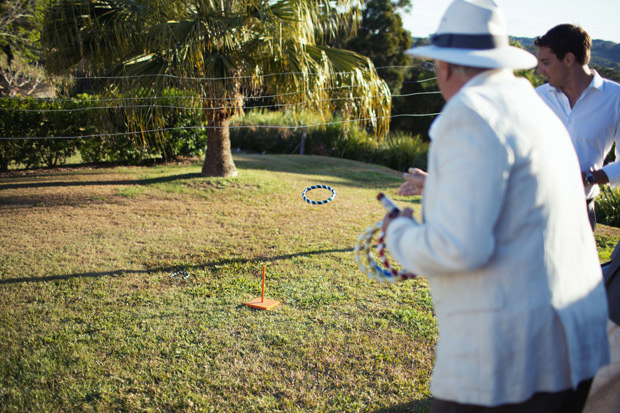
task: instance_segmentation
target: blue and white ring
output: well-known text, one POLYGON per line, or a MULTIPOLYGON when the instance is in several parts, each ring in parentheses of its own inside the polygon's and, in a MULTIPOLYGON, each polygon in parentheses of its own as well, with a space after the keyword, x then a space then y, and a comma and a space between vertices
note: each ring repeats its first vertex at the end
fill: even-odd
POLYGON ((327 203, 333 200, 336 194, 334 189, 329 186, 325 185, 314 185, 305 189, 302 194, 303 199, 307 202, 313 205, 319 205, 327 203), (326 199, 321 201, 317 201, 311 200, 306 197, 306 193, 315 189, 326 189, 332 192, 330 197, 326 199))

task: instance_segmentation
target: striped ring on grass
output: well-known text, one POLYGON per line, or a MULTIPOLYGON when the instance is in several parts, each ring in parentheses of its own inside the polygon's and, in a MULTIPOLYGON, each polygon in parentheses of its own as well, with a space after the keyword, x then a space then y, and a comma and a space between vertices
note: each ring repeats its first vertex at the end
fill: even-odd
POLYGON ((333 200, 336 194, 334 189, 327 185, 314 185, 305 189, 302 194, 303 199, 307 202, 313 205, 319 205, 327 203, 333 200), (315 189, 326 189, 330 191, 331 191, 331 196, 328 198, 324 200, 320 201, 315 201, 310 199, 306 197, 306 193, 315 189))

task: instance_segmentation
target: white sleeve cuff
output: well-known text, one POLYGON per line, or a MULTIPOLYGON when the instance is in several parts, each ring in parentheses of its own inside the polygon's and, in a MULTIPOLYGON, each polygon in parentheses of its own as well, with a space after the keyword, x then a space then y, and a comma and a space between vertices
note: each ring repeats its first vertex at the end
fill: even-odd
POLYGON ((620 186, 620 162, 614 162, 604 166, 602 169, 605 173, 609 179, 609 183, 611 188, 615 189, 620 186))

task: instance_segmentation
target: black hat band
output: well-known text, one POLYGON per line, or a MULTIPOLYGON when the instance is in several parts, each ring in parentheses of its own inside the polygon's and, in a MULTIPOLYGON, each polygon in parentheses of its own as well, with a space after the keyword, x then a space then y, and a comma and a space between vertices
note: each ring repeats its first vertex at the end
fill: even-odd
POLYGON ((453 34, 447 33, 445 34, 436 34, 431 36, 431 44, 437 47, 446 48, 470 49, 483 50, 492 49, 508 46, 508 37, 504 35, 478 34, 453 34))

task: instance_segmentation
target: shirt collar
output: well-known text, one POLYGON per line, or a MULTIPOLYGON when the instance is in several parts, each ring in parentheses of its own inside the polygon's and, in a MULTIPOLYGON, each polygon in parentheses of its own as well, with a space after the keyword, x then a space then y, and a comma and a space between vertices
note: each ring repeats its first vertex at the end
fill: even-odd
MULTIPOLYGON (((470 79, 459 91, 456 95, 452 97, 451 101, 458 95, 462 93, 469 88, 483 84, 487 82, 504 81, 515 77, 512 70, 503 68, 499 69, 491 69, 483 71, 470 79)), ((443 109, 441 114, 435 118, 429 129, 429 136, 432 141, 434 134, 434 130, 438 127, 438 120, 442 117, 443 109)))
MULTIPOLYGON (((604 84, 603 79, 598 73, 595 69, 590 69, 592 73, 594 76, 591 82, 587 88, 585 89, 587 90, 593 88, 591 89, 596 89, 600 91, 603 91, 604 84)), ((563 92, 558 88, 552 87, 554 86, 549 85, 549 92, 552 92, 558 94, 562 94, 563 92)))
POLYGON ((480 85, 488 82, 499 81, 504 81, 509 78, 514 78, 513 72, 509 69, 505 69, 494 69, 486 70, 478 74, 470 79, 461 89, 459 93, 468 88, 480 85))
POLYGON ((603 78, 599 75, 597 71, 593 69, 591 69, 591 71, 594 75, 594 77, 592 81, 589 86, 589 88, 595 88, 601 91, 603 90, 604 82, 603 83, 603 78))

